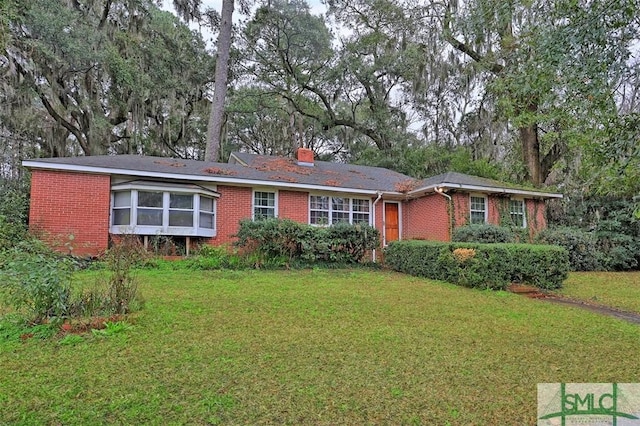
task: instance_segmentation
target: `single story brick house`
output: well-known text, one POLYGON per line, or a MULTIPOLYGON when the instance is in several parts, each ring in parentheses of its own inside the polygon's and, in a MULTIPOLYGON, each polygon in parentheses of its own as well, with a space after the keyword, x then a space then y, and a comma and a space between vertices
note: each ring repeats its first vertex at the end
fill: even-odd
POLYGON ((232 242, 241 218, 276 217, 321 226, 341 221, 370 224, 380 231, 383 245, 398 239, 450 240, 453 228, 470 223, 512 223, 534 233, 546 227, 544 202, 548 199, 561 198, 561 194, 528 189, 492 180, 456 173, 448 173, 420 180, 383 168, 315 161, 312 150, 299 148, 296 159, 232 152, 228 163, 221 163, 130 155, 35 159, 22 162, 32 173, 29 226, 57 249, 82 256, 98 255, 108 248, 110 235, 135 234, 145 239, 160 235, 184 240, 187 247, 195 241, 218 245, 232 242))

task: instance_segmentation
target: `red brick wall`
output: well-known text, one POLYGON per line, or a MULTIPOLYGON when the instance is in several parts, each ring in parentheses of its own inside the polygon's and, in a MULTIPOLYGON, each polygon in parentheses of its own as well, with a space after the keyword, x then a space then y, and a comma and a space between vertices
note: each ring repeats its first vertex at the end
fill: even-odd
POLYGON ((449 209, 447 205, 449 201, 447 198, 439 194, 431 194, 420 198, 410 200, 404 203, 403 220, 403 239, 421 239, 443 241, 450 241, 450 226, 449 209))
POLYGON ((289 219, 305 224, 309 223, 309 217, 308 202, 309 196, 308 192, 292 191, 280 190, 278 193, 278 217, 285 219, 289 219))
POLYGON ((500 225, 500 211, 501 207, 505 209, 505 202, 507 207, 509 198, 502 197, 498 196, 490 195, 487 197, 488 207, 488 223, 495 225, 500 225))
POLYGON ((252 204, 253 188, 225 186, 219 185, 216 190, 221 194, 217 201, 216 212, 216 226, 217 228, 216 237, 211 239, 211 243, 216 245, 234 242, 233 235, 237 232, 240 219, 252 218, 252 204))
POLYGON ((104 175, 56 171, 32 170, 30 216, 29 221, 31 230, 35 232, 53 248, 59 251, 81 256, 97 255, 107 249, 108 243, 110 196, 110 176, 104 175))
POLYGON ((546 216, 546 206, 544 200, 525 199, 527 222, 527 226, 528 226, 531 237, 547 227, 546 216))
POLYGON ((468 224, 470 216, 470 197, 468 193, 451 193, 454 209, 454 228, 460 227, 468 224))

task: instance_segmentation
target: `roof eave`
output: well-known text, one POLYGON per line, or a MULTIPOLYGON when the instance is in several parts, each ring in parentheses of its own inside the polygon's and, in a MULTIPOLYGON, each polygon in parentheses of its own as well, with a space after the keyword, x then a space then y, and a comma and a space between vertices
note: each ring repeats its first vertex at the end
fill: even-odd
POLYGON ((451 189, 461 189, 472 192, 473 191, 484 192, 496 194, 504 194, 523 195, 541 198, 556 198, 560 199, 563 198, 563 194, 557 193, 552 193, 537 191, 532 191, 528 190, 503 187, 493 187, 477 185, 470 185, 444 182, 442 183, 429 185, 424 187, 418 188, 409 192, 408 195, 415 195, 422 193, 435 192, 435 188, 440 188, 444 190, 451 189))

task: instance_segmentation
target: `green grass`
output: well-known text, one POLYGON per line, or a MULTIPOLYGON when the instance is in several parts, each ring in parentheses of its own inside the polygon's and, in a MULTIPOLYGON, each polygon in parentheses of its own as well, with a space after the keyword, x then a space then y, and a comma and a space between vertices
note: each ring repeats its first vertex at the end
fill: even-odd
POLYGON ((640 272, 575 272, 570 274, 569 277, 565 282, 562 290, 558 294, 569 297, 634 312, 640 313, 640 272))
MULTIPOLYGON (((535 423, 537 382, 640 382, 640 366, 635 355, 640 352, 640 327, 581 310, 505 293, 473 290, 390 272, 363 270, 320 270, 265 272, 153 270, 139 272, 146 308, 128 321, 134 327, 105 338, 87 334, 81 338, 0 342, 0 423, 23 424, 332 424, 516 425, 535 423)), ((100 272, 81 274, 87 281, 100 272)))

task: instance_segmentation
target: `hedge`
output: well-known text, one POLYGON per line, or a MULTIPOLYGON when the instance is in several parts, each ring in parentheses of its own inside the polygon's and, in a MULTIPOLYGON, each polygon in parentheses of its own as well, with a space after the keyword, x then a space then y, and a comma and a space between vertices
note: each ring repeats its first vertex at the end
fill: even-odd
POLYGON ((561 287, 569 269, 568 252, 563 248, 555 246, 523 244, 491 244, 420 241, 398 241, 390 244, 385 250, 385 265, 397 271, 449 282, 456 284, 476 288, 503 290, 512 282, 526 283, 542 289, 556 289, 561 287))
POLYGON ((378 230, 368 225, 341 223, 326 227, 318 227, 300 223, 287 219, 279 219, 275 218, 255 221, 247 220, 240 221, 236 245, 247 252, 253 253, 267 260, 281 259, 287 262, 296 261, 311 263, 317 262, 334 263, 356 263, 362 261, 366 254, 379 246, 380 239, 378 230))

